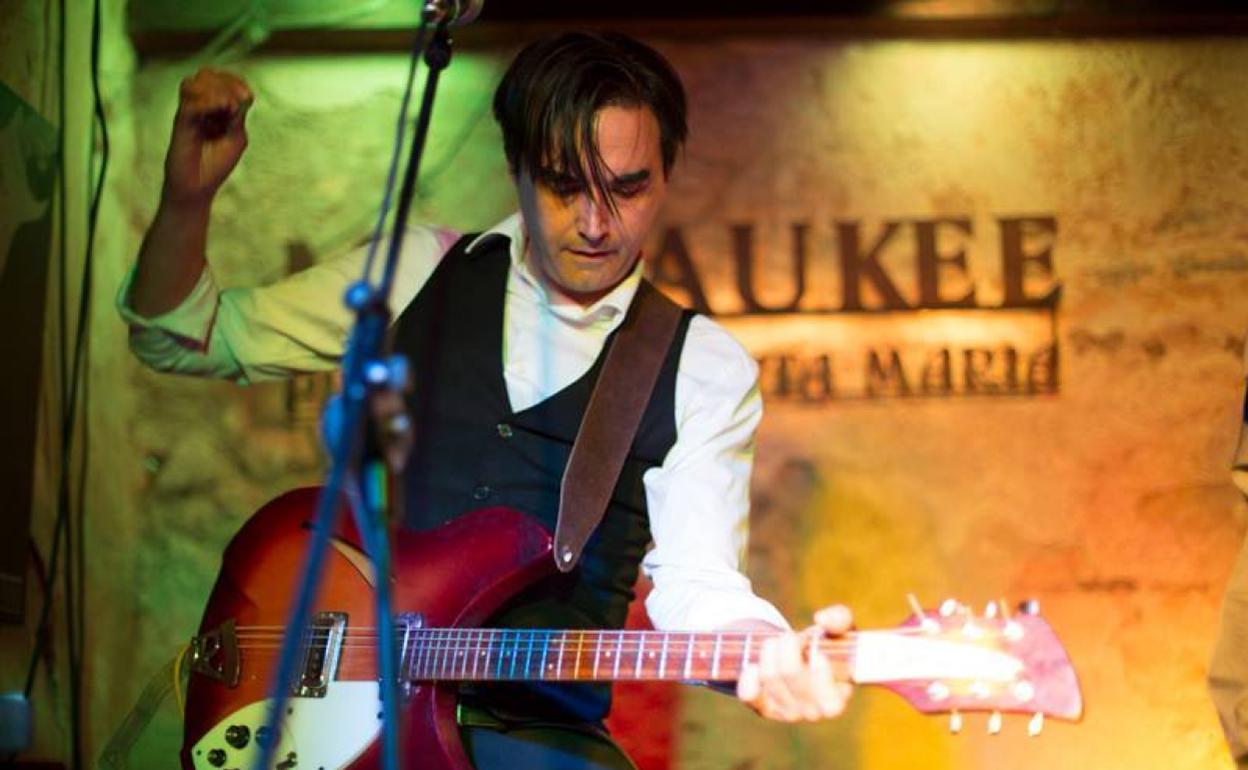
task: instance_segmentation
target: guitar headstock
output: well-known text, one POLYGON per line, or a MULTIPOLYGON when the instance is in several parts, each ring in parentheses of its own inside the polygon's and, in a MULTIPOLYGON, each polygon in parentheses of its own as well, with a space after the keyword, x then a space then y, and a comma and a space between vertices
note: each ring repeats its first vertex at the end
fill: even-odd
POLYGON ((1082 699, 1078 679, 1066 651, 1047 622, 1039 614, 1036 602, 1025 602, 1012 614, 1000 603, 993 602, 979 615, 951 599, 936 610, 923 610, 914 601, 914 614, 895 629, 859 633, 853 676, 859 682, 880 684, 900 695, 921 713, 950 713, 950 730, 960 731, 962 713, 989 712, 988 732, 999 732, 1003 713, 1031 715, 1029 731, 1038 735, 1046 716, 1077 722, 1082 716, 1082 699))

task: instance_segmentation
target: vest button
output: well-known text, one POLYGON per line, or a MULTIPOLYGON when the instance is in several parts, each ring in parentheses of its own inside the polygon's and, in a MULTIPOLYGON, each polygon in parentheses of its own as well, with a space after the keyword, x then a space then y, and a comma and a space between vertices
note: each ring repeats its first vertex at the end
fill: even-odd
POLYGON ((488 485, 480 485, 475 487, 472 493, 472 497, 476 500, 484 500, 490 496, 491 490, 488 485))
POLYGON ((499 422, 496 427, 499 436, 505 439, 510 439, 513 435, 513 430, 511 426, 504 422, 499 422))

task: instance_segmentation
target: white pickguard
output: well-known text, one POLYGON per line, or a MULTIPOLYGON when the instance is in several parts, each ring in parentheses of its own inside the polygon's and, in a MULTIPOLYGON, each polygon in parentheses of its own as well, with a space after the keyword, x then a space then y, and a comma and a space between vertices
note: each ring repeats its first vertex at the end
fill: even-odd
MULTIPOLYGON (((324 698, 290 698, 287 702, 290 710, 284 721, 275 756, 275 769, 307 768, 333 770, 345 767, 378 738, 381 730, 378 683, 369 681, 338 681, 330 684, 324 698)), ((192 750, 192 761, 196 770, 249 770, 257 760, 259 748, 254 737, 267 719, 270 700, 266 699, 248 704, 217 724, 196 743, 192 750), (243 749, 236 749, 225 741, 226 730, 234 724, 247 727, 250 737, 243 749), (209 762, 210 752, 217 748, 225 752, 225 762, 218 767, 209 762)))

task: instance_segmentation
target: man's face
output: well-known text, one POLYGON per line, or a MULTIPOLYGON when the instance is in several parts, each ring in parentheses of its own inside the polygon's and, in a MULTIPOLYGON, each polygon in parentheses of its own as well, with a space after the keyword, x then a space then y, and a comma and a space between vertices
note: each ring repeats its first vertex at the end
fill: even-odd
POLYGON ((662 160, 658 122, 649 107, 625 107, 609 106, 597 112, 595 130, 598 149, 603 162, 606 184, 614 199, 615 210, 592 188, 581 184, 560 169, 538 169, 535 174, 524 171, 515 179, 528 238, 525 257, 529 268, 557 294, 586 307, 606 294, 631 272, 667 191, 662 160))

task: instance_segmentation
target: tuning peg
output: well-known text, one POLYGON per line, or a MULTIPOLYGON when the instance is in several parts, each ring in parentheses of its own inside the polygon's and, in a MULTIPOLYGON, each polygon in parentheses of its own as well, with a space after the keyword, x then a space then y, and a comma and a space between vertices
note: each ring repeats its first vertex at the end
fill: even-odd
POLYGON ((929 698, 934 701, 942 701, 950 697, 951 691, 948 685, 940 681, 933 681, 927 688, 926 692, 929 698))
POLYGON ((1040 605, 1038 600, 1034 599, 1029 599, 1019 604, 1019 611, 1025 614, 1035 616, 1040 614, 1040 605))
POLYGON ((1024 630, 1021 624, 1013 620, 1008 620, 1003 628, 1003 634, 1006 639, 1016 642, 1024 636, 1024 630))
POLYGON ((952 616, 959 611, 960 606, 958 602, 951 598, 949 598, 941 603, 939 610, 940 615, 947 618, 952 616))
POLYGON ((995 619, 998 615, 999 609, 996 601, 989 601, 986 605, 983 614, 985 618, 990 620, 995 619))
POLYGON ((1028 736, 1035 737, 1040 735, 1043 729, 1044 723, 1044 714, 1041 712, 1036 712, 1029 721, 1028 728, 1028 736))
POLYGON ((914 593, 908 593, 907 600, 915 616, 919 621, 919 627, 923 632, 930 633, 934 633, 938 632, 940 627, 938 622, 926 614, 914 593))
POLYGON ((993 710, 990 716, 987 725, 987 730, 989 735, 997 735, 1000 733, 1002 725, 1002 716, 1000 711, 993 710))
POLYGON ((1020 680, 1012 686, 1012 691, 1015 698, 1021 702, 1027 702, 1034 698, 1036 693, 1034 685, 1028 681, 1024 680, 1020 680))
POLYGON ((1009 608, 1009 603, 1002 598, 996 602, 1001 615, 1005 622, 1003 626, 1003 634, 1009 641, 1017 641, 1022 638, 1024 630, 1021 624, 1014 620, 1009 608))
POLYGON ((950 711, 949 730, 951 734, 958 734, 962 731, 963 721, 962 716, 958 710, 950 711))

